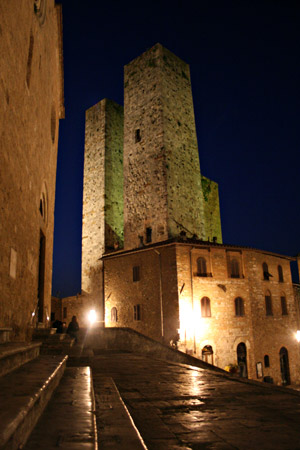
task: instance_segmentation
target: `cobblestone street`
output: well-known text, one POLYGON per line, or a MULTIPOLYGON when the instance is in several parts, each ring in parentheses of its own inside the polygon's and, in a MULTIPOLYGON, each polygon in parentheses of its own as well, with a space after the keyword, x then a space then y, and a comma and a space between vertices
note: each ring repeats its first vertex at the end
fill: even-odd
MULTIPOLYGON (((195 450, 206 449, 300 449, 300 394, 292 391, 274 388, 270 386, 261 387, 254 384, 241 382, 207 370, 166 362, 128 353, 106 353, 91 358, 94 380, 96 399, 103 377, 112 377, 146 445, 150 450, 189 449, 195 450)), ((100 446, 101 450, 101 429, 99 429, 100 446)), ((110 425, 106 422, 106 429, 110 425)), ((104 448, 117 448, 112 446, 104 448)))

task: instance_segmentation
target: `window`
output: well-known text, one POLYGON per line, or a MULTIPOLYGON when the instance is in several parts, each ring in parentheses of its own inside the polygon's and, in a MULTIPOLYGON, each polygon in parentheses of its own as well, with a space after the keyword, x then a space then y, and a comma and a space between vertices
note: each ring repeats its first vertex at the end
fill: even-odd
POLYGON ((64 307, 63 310, 63 317, 64 319, 67 318, 67 307, 64 307))
POLYGON ((203 297, 201 300, 201 316, 204 317, 211 317, 210 299, 207 297, 203 297))
POLYGON ((152 229, 151 227, 147 227, 146 230, 146 242, 148 243, 152 242, 152 229))
POLYGON ((284 282, 283 273, 282 266, 280 265, 278 265, 278 281, 280 282, 284 282))
POLYGON ((241 297, 237 297, 235 300, 235 315, 238 316, 243 316, 245 315, 244 308, 244 302, 242 298, 241 297))
POLYGON ((285 296, 281 296, 281 305, 282 315, 288 315, 287 304, 285 296))
POLYGON ((140 266, 134 266, 133 269, 133 282, 136 282, 140 280, 140 266))
POLYGON ((136 129, 135 134, 135 141, 136 143, 141 141, 141 138, 140 129, 136 129))
POLYGON ((271 295, 268 291, 265 296, 265 300, 266 314, 267 316, 271 316, 273 315, 272 306, 272 302, 271 295))
POLYGON ((270 365, 269 357, 270 356, 266 355, 264 357, 264 365, 266 368, 271 366, 270 365))
POLYGON ((207 277, 208 274, 207 273, 206 259, 203 257, 199 257, 197 260, 197 274, 198 276, 207 277))
POLYGON ((268 265, 264 262, 262 266, 263 270, 263 279, 265 280, 269 280, 269 279, 271 275, 269 273, 268 269, 268 265))
POLYGON ((39 210, 40 214, 46 224, 47 222, 47 191, 45 183, 42 188, 41 195, 40 194, 39 210))
POLYGON ((140 321, 141 319, 141 305, 139 304, 135 305, 134 306, 134 320, 136 321, 140 321))
POLYGON ((231 278, 240 278, 240 272, 239 263, 237 259, 236 258, 232 258, 230 263, 231 271, 231 278))
POLYGON ((51 319, 50 317, 51 322, 55 321, 55 312, 51 312, 51 319))
POLYGON ((117 308, 115 307, 114 306, 111 310, 111 322, 117 322, 118 320, 117 308))
POLYGON ((31 30, 30 36, 29 47, 27 61, 27 67, 26 78, 26 82, 28 89, 30 86, 31 74, 32 64, 33 52, 34 38, 31 30))

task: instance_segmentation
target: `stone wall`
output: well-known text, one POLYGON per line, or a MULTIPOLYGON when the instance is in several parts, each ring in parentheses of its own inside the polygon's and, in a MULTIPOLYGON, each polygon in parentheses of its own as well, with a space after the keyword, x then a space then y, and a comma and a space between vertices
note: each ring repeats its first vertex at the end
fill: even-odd
POLYGON ((105 325, 111 327, 129 327, 154 339, 169 341, 173 338, 179 326, 178 317, 178 302, 175 255, 175 247, 158 247, 125 254, 116 254, 110 257, 104 257, 105 289, 105 325), (140 311, 140 316, 135 318, 135 308, 137 304, 140 311), (117 320, 113 320, 112 313, 114 307, 117 312, 117 320), (138 279, 134 281, 134 270, 138 270, 138 279))
POLYGON ((215 182, 201 175, 201 180, 203 196, 204 204, 205 230, 205 240, 212 241, 216 238, 216 242, 222 243, 222 236, 221 221, 220 212, 219 195, 218 184, 215 182))
POLYGON ((47 326, 51 308, 52 258, 56 167, 59 121, 64 115, 63 96, 61 8, 52 0, 39 2, 11 0, 0 4, 0 20, 2 55, 0 79, 0 152, 1 156, 0 173, 0 196, 1 218, 0 226, 1 242, 0 277, 1 294, 0 311, 0 326, 11 326, 14 331, 14 339, 21 340, 30 334, 30 327, 38 321, 47 326))
POLYGON ((85 134, 84 169, 83 190, 82 238, 82 273, 81 286, 83 291, 89 294, 101 295, 102 289, 102 264, 100 259, 105 250, 105 224, 104 220, 105 200, 105 110, 106 100, 103 100, 86 111, 85 134))
POLYGON ((157 242, 179 235, 181 231, 187 232, 190 236, 194 234, 201 238, 205 236, 202 192, 198 152, 192 99, 189 66, 159 44, 155 46, 125 66, 124 85, 124 220, 125 248, 137 248, 141 240, 147 243, 147 230, 151 229, 151 242, 157 242))
POLYGON ((105 99, 86 111, 84 171, 83 199, 82 254, 82 291, 91 296, 96 306, 102 303, 102 263, 101 258, 106 248, 113 248, 114 244, 123 247, 123 181, 122 177, 123 161, 122 151, 123 147, 123 108, 110 100, 105 99))
POLYGON ((123 107, 110 100, 106 100, 106 117, 105 136, 106 140, 105 153, 105 245, 106 249, 112 249, 116 245, 121 248, 123 247, 124 239, 123 206, 123 107))

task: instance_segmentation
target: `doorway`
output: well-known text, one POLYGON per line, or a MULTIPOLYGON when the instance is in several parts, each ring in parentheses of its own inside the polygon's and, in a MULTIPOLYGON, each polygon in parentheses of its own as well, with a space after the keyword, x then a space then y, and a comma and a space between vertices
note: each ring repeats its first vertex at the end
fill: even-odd
POLYGON ((213 365, 214 363, 213 353, 213 349, 212 346, 208 345, 207 345, 202 348, 202 360, 208 363, 213 365))
POLYGON ((239 375, 242 377, 246 378, 248 377, 247 362, 247 349, 245 343, 242 342, 238 344, 237 349, 237 360, 239 371, 239 375))
POLYGON ((45 248, 46 240, 44 235, 42 231, 40 231, 39 257, 38 283, 38 322, 43 322, 44 320, 44 294, 45 274, 45 248))
POLYGON ((289 385, 290 383, 290 376, 289 365, 288 352, 286 348, 284 347, 283 346, 280 350, 279 354, 280 356, 280 367, 281 371, 282 385, 289 385))

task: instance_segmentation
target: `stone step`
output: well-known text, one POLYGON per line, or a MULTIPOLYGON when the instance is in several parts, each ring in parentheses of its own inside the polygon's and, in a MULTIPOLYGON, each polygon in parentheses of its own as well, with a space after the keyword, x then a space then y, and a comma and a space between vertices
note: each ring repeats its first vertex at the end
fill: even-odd
POLYGON ((5 327, 0 327, 0 343, 5 343, 10 341, 10 336, 13 330, 11 329, 13 328, 5 327))
POLYGON ((7 342, 0 345, 0 377, 14 370, 24 364, 38 357, 39 355, 41 343, 37 342, 33 343, 7 342))
POLYGON ((64 449, 80 450, 85 449, 97 449, 97 431, 95 413, 95 406, 93 389, 93 385, 90 367, 73 367, 66 369, 61 381, 52 398, 32 433, 25 447, 26 450, 35 450, 39 448, 50 449, 56 449, 60 447, 64 449))
POLYGON ((42 354, 53 355, 57 354, 55 355, 69 354, 73 345, 75 341, 75 339, 71 337, 67 334, 54 334, 44 341, 42 341, 42 344, 40 352, 42 354))
POLYGON ((32 338, 32 340, 42 340, 42 341, 48 338, 56 333, 56 328, 36 328, 33 333, 32 338))
MULTIPOLYGON (((3 449, 15 450, 23 447, 35 425, 51 397, 53 392, 59 383, 65 369, 67 357, 55 356, 40 356, 24 365, 13 372, 0 378, 0 448, 3 449)), ((43 448, 42 444, 39 448, 43 448)))
POLYGON ((125 404, 122 399, 118 390, 112 378, 108 377, 99 377, 97 380, 97 388, 95 389, 96 409, 99 448, 103 450, 115 449, 138 450, 148 450, 125 404))

